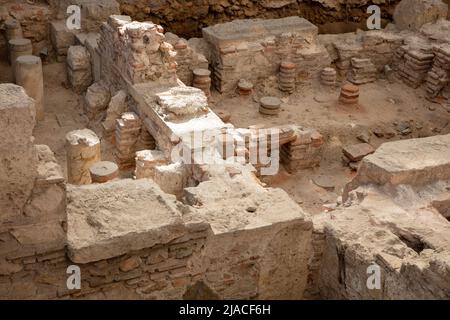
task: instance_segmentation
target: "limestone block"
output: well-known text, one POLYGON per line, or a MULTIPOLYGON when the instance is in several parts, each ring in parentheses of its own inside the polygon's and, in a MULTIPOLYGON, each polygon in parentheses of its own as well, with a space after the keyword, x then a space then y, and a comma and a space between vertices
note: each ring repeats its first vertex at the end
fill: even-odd
POLYGON ((155 167, 154 172, 155 176, 154 177, 155 182, 159 185, 164 192, 175 195, 180 195, 187 183, 187 179, 188 175, 185 166, 181 163, 175 163, 169 165, 163 166, 159 166, 155 167))
POLYGON ((15 68, 15 63, 17 58, 23 55, 32 55, 32 44, 30 40, 29 39, 19 38, 16 38, 9 40, 8 44, 9 48, 9 53, 10 61, 13 71, 15 68))
POLYGON ((0 209, 0 222, 13 216, 21 214, 22 209, 31 194, 32 189, 36 178, 37 158, 32 141, 32 132, 35 125, 35 116, 34 101, 27 96, 23 88, 13 84, 0 84, 0 161, 2 164, 0 167, 0 209))
POLYGON ((431 22, 435 22, 439 19, 446 19, 448 10, 448 5, 439 0, 402 0, 397 6, 394 12, 394 20, 396 27, 403 31, 405 29, 418 31, 424 24, 431 22))
POLYGON ((89 169, 94 163, 99 162, 101 158, 100 141, 94 132, 88 129, 81 130, 70 131, 66 136, 66 143, 68 174, 68 182, 74 184, 87 184, 91 183, 91 178, 89 169))
POLYGON ((106 184, 96 184, 81 186, 68 185, 68 230, 67 234, 70 258, 75 262, 84 263, 115 257, 131 251, 146 248, 150 248, 159 244, 165 244, 186 234, 187 230, 181 219, 181 214, 176 205, 174 196, 164 194, 153 181, 147 179, 135 180, 126 179, 114 181, 106 184))
POLYGON ((85 69, 77 70, 75 71, 68 67, 67 71, 68 79, 69 83, 75 92, 79 94, 83 93, 92 83, 92 78, 91 69, 85 69))
POLYGON ((89 69, 90 67, 90 57, 89 53, 85 47, 83 46, 70 46, 67 53, 67 63, 70 68, 71 69, 75 71, 80 70, 89 69))
POLYGON ((30 255, 43 253, 63 249, 66 243, 66 235, 59 221, 52 221, 29 225, 11 228, 11 232, 13 235, 22 246, 22 255, 30 255))

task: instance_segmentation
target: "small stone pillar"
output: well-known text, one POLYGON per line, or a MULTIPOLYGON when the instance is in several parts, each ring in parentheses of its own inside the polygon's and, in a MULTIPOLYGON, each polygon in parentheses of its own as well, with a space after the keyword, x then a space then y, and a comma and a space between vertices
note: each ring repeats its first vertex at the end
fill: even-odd
POLYGON ((15 74, 16 84, 22 86, 25 90, 28 96, 29 96, 35 100, 36 118, 38 120, 44 120, 44 93, 43 78, 42 63, 40 58, 36 56, 28 55, 23 55, 16 59, 14 74, 15 74))
POLYGON ((113 162, 107 161, 99 161, 101 162, 97 162, 91 166, 89 170, 92 182, 93 183, 105 183, 114 179, 117 178, 119 173, 119 169, 117 165, 113 162))
POLYGON ((94 132, 88 129, 83 129, 81 130, 76 130, 69 132, 66 136, 67 169, 68 182, 72 184, 91 184, 91 176, 89 170, 93 164, 100 161, 101 157, 100 141, 94 132))
POLYGON ((14 39, 21 38, 23 38, 23 34, 21 26, 19 22, 15 19, 8 19, 9 20, 5 21, 6 36, 7 41, 14 39))
POLYGON ((336 85, 337 75, 337 73, 335 69, 330 67, 326 67, 328 68, 324 68, 321 73, 321 84, 325 86, 329 86, 331 87, 336 85))
POLYGON ((288 61, 283 61, 280 66, 279 77, 279 88, 282 92, 293 93, 295 89, 296 73, 296 64, 292 62, 288 61))
POLYGON ((13 39, 9 40, 8 44, 9 46, 9 51, 10 63, 13 69, 14 71, 15 69, 15 63, 16 59, 20 56, 27 55, 32 55, 32 45, 30 39, 18 38, 17 39, 13 39))
POLYGON ((204 69, 198 68, 193 71, 194 78, 193 81, 193 87, 195 87, 202 90, 208 98, 210 96, 211 78, 210 79, 211 71, 204 69))

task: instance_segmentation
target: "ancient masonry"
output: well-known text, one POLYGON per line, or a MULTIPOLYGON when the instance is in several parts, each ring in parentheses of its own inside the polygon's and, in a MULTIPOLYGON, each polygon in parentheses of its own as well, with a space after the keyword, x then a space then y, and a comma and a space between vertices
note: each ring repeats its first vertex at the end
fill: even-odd
MULTIPOLYGON (((302 67, 296 69, 296 76, 312 77, 316 70, 329 64, 329 58, 325 48, 317 43, 317 28, 306 20, 298 17, 291 17, 286 19, 268 20, 240 20, 210 27, 203 29, 203 36, 212 48, 211 61, 213 72, 212 76, 214 85, 221 93, 229 93, 234 91, 239 79, 245 79, 254 83, 258 79, 278 74, 282 61, 289 60, 302 67)), ((288 80, 286 87, 292 88, 292 81, 288 80)))
MULTIPOLYGON (((402 0, 394 12, 394 20, 385 29, 338 34, 319 34, 317 25, 297 16, 275 19, 249 19, 257 6, 270 18, 299 4, 295 1, 236 2, 231 8, 223 3, 203 6, 220 18, 234 10, 241 19, 202 28, 203 38, 183 39, 150 21, 139 22, 119 13, 142 7, 140 15, 147 17, 148 5, 129 2, 73 0, 82 7, 83 24, 80 30, 69 30, 64 20, 69 0, 59 0, 49 5, 27 2, 21 16, 10 3, 0 9, 0 29, 5 31, 11 83, 0 83, 0 299, 450 299, 450 134, 445 134, 450 109, 435 111, 450 104, 450 21, 446 20, 449 8, 439 0, 402 0), (445 122, 439 130, 433 129, 428 134, 407 136, 423 124, 400 120, 393 124, 399 135, 383 126, 369 129, 357 120, 368 116, 375 87, 385 102, 375 112, 406 112, 387 93, 398 89, 419 96, 421 104, 413 107, 419 117, 426 113, 431 122, 445 122), (69 102, 58 109, 48 100, 57 88, 70 93, 79 104, 69 102), (380 290, 371 290, 367 285, 368 266, 378 265, 383 279, 380 290), (68 76, 61 84, 48 83, 47 75, 57 60, 68 76), (81 269, 81 288, 67 287, 67 267, 75 265, 81 269), (82 120, 62 126, 59 110, 71 108, 82 120), (43 130, 53 138, 49 142, 55 149, 34 142, 41 141, 43 130), (324 113, 330 122, 312 122, 312 118, 324 113), (323 208, 308 203, 302 208, 306 193, 323 208), (302 124, 292 114, 302 108, 302 124), (345 179, 322 173, 337 170, 345 179), (272 175, 263 174, 273 167, 272 175)), ((171 16, 175 22, 187 11, 180 9, 171 16)), ((155 3, 151 14, 166 16, 155 3)), ((340 6, 320 1, 320 6, 340 6)))

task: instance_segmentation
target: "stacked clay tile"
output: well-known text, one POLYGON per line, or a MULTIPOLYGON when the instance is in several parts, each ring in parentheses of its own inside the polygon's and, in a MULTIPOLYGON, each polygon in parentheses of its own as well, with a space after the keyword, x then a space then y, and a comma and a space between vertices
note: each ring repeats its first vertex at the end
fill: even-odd
POLYGON ((359 94, 359 90, 358 86, 353 85, 349 83, 346 83, 341 89, 340 97, 339 98, 339 102, 346 105, 354 105, 358 104, 359 94))
POLYGON ((434 98, 438 96, 442 92, 445 95, 446 88, 447 88, 450 81, 450 45, 444 45, 440 46, 436 46, 433 51, 435 55, 432 68, 428 73, 426 81, 427 85, 427 93, 430 98, 434 98))
POLYGON ((296 67, 295 63, 288 61, 283 61, 280 66, 279 77, 279 89, 284 92, 290 93, 294 92, 295 88, 296 74, 296 67))
POLYGON ((127 112, 122 115, 121 118, 116 121, 115 142, 116 149, 115 154, 116 161, 118 165, 121 169, 129 168, 134 166, 135 162, 136 143, 139 137, 141 128, 141 122, 139 118, 135 113, 131 112, 127 112))

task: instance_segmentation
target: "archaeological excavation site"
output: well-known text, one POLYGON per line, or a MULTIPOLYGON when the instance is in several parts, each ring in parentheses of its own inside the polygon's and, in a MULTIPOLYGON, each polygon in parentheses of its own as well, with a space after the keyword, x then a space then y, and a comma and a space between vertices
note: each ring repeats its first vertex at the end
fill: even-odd
POLYGON ((0 0, 0 300, 445 300, 450 299, 450 0, 194 0, 0 0))

